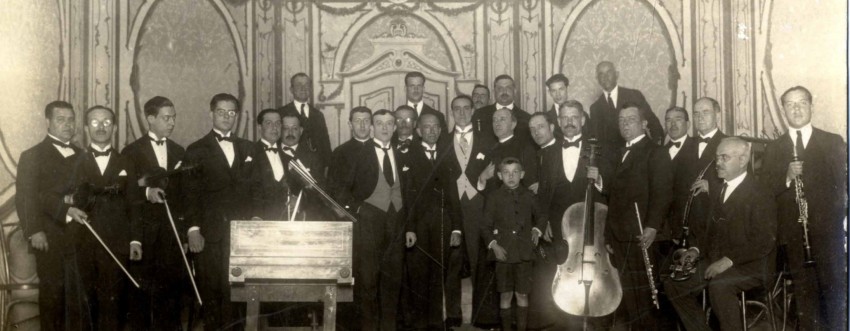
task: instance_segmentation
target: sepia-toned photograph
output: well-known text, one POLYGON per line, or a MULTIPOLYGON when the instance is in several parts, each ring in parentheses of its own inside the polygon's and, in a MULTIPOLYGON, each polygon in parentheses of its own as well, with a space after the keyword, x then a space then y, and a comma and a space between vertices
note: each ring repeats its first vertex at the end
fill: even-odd
POLYGON ((0 202, 0 330, 156 330, 569 331, 848 330, 848 2, 844 0, 384 0, 7 0, 0 2, 0 202))

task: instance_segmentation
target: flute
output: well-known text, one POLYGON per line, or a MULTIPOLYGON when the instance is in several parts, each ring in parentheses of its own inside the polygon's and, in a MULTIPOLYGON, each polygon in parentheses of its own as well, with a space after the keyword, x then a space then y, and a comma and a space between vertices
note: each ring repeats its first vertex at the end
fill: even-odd
MULTIPOLYGON (((658 291, 655 285, 653 276, 652 265, 650 261, 647 249, 641 245, 641 249, 648 279, 651 293, 651 297, 654 305, 659 310, 659 303, 657 295, 658 291)), ((643 235, 643 229, 638 206, 637 202, 634 203, 638 224, 641 235, 643 235)))

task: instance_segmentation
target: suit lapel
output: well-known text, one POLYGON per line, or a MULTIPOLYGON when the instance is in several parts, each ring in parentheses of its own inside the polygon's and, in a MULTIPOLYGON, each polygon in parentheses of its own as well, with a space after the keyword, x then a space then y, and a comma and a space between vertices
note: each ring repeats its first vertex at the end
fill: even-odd
MULTIPOLYGON (((166 151, 167 153, 166 164, 168 168, 167 170, 172 170, 176 168, 177 163, 181 161, 179 156, 177 155, 179 150, 176 144, 170 140, 166 140, 166 151)), ((151 144, 147 144, 146 148, 151 154, 153 158, 153 164, 157 164, 155 155, 152 148, 151 144)))

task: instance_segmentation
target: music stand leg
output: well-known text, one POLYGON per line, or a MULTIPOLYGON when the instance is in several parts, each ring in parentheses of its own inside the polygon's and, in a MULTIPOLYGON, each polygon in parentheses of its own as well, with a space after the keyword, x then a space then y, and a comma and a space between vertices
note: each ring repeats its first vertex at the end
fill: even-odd
POLYGON ((257 287, 252 287, 248 292, 253 292, 247 301, 245 331, 254 331, 258 330, 259 308, 260 302, 257 298, 257 287))
POLYGON ((328 331, 335 330, 335 324, 337 308, 337 288, 335 284, 330 286, 326 286, 325 290, 325 294, 323 298, 324 303, 323 326, 323 330, 328 331))

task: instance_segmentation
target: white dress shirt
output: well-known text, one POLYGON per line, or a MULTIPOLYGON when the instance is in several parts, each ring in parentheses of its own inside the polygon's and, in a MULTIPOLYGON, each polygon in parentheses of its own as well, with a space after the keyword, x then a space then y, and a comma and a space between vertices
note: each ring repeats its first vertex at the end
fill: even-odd
POLYGON ((546 148, 550 146, 554 145, 557 140, 553 138, 548 142, 541 146, 540 149, 546 148))
MULTIPOLYGON (((112 152, 108 155, 104 156, 100 156, 94 157, 100 171, 100 174, 103 175, 109 162, 112 152)), ((99 152, 105 152, 113 148, 108 144, 105 148, 101 148, 96 145, 92 144, 90 148, 99 152)))
MULTIPOLYGON (((626 148, 630 147, 638 142, 645 137, 645 134, 641 134, 641 135, 631 140, 626 143, 626 148)), ((625 161, 630 151, 626 150, 621 160, 621 163, 625 161)))
MULTIPOLYGON (((217 140, 218 144, 221 148, 225 155, 229 166, 232 166, 234 161, 235 155, 234 147, 232 141, 222 140, 221 141, 217 140)), ((214 133, 215 132, 223 137, 231 137, 231 132, 224 134, 220 131, 218 129, 214 129, 214 133)))
MULTIPOLYGON (((70 147, 65 147, 57 145, 58 144, 53 144, 53 145, 57 150, 60 154, 61 154, 66 158, 75 154, 74 149, 70 147)), ((62 140, 48 133, 48 136, 56 141, 60 141, 61 142, 62 140)), ((67 143, 68 145, 72 142, 68 141, 67 143)))
POLYGON ((297 151, 298 145, 299 144, 291 145, 293 146, 288 146, 284 144, 282 147, 284 153, 294 158, 295 157, 294 153, 297 151), (292 150, 287 150, 287 148, 291 149, 292 150))
MULTIPOLYGON (((716 128, 712 130, 712 131, 705 135, 700 134, 701 139, 711 139, 718 132, 718 128, 716 128)), ((698 145, 698 156, 700 159, 703 153, 703 152, 707 146, 707 142, 700 142, 698 145)))
POLYGON ((418 118, 419 116, 420 118, 423 107, 423 100, 418 101, 420 102, 415 103, 411 101, 408 101, 407 104, 409 106, 415 110, 418 118))
MULTIPOLYGON (((581 147, 583 146, 583 141, 580 141, 578 147, 570 147, 562 151, 562 161, 564 173, 569 182, 573 182, 577 168, 580 156, 581 147)), ((570 138, 564 138, 568 142, 574 142, 577 140, 581 139, 582 135, 580 134, 570 138)))
POLYGON ((377 157, 379 162, 379 169, 383 169, 383 161, 385 152, 383 148, 388 148, 389 157, 393 171, 394 183, 398 183, 398 177, 397 164, 394 156, 394 152, 389 141, 385 144, 377 139, 372 140, 378 145, 374 147, 377 153, 377 157), (377 146, 384 146, 382 148, 377 146))
POLYGON ((686 133, 685 135, 684 135, 678 139, 674 140, 670 140, 669 142, 676 143, 681 143, 678 147, 674 145, 669 147, 668 150, 671 160, 673 160, 684 145, 685 142, 688 136, 686 133))
POLYGON ((303 111, 303 115, 305 119, 309 118, 309 114, 310 106, 308 103, 302 103, 296 100, 292 100, 297 112, 301 113, 301 105, 305 106, 304 107, 303 111))
POLYGON ((745 170, 742 174, 735 178, 729 181, 724 181, 727 185, 724 196, 723 197, 723 202, 725 202, 731 194, 742 182, 745 178, 747 174, 745 170))
POLYGON ((807 147, 813 131, 811 123, 809 123, 799 129, 791 128, 789 126, 789 135, 795 148, 796 148, 796 139, 799 131, 802 135, 803 146, 804 150, 807 147))
POLYGON ((167 153, 167 138, 158 138, 154 133, 149 131, 148 134, 151 140, 150 143, 152 147, 157 160, 157 164, 162 168, 168 170, 167 166, 168 162, 167 153), (161 141, 163 143, 158 145, 157 141, 161 141))
POLYGON ((615 108, 617 107, 618 95, 619 86, 617 85, 609 92, 607 92, 603 90, 603 93, 606 98, 606 100, 609 95, 615 108))

